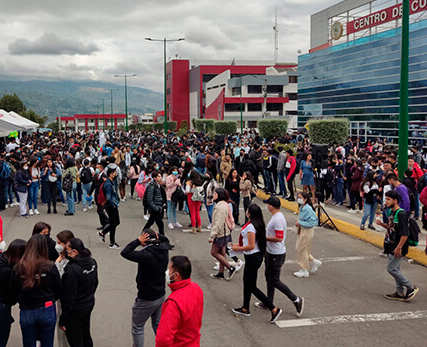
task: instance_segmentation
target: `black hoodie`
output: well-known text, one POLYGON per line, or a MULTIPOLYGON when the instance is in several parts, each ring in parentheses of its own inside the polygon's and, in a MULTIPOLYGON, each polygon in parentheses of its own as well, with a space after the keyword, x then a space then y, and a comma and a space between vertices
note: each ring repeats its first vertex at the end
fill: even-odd
POLYGON ((13 270, 9 263, 5 252, 0 255, 0 303, 11 306, 15 304, 17 300, 13 296, 11 292, 11 286, 12 272, 13 270))
POLYGON ((95 304, 95 297, 94 295, 98 285, 98 267, 96 261, 89 256, 85 256, 81 254, 71 259, 65 268, 64 274, 62 278, 63 286, 63 295, 61 299, 62 313, 60 318, 59 325, 66 327, 69 319, 73 314, 91 312, 95 304))
POLYGON ((139 251, 135 251, 136 247, 141 246, 141 242, 137 239, 128 244, 121 252, 121 256, 128 260, 138 263, 138 273, 136 279, 138 291, 138 298, 149 301, 157 300, 166 294, 165 289, 165 272, 167 268, 169 260, 168 255, 168 247, 169 241, 165 236, 159 235, 161 243, 159 244, 151 244, 139 251))

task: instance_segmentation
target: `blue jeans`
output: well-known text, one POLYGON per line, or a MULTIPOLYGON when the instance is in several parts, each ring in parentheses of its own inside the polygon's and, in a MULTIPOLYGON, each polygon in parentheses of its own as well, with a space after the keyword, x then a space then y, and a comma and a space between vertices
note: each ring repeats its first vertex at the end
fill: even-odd
POLYGON ((419 218, 420 203, 419 198, 419 194, 417 191, 417 194, 415 196, 415 207, 414 218, 419 218))
POLYGON ((11 326, 13 319, 11 315, 11 306, 0 303, 0 347, 6 347, 9 338, 11 326))
POLYGON ((46 347, 54 347, 54 336, 56 325, 56 308, 54 303, 52 306, 33 309, 23 310, 20 311, 20 323, 24 347, 35 347, 37 339, 41 342, 41 346, 46 347))
POLYGON ((169 223, 175 223, 177 222, 176 215, 176 203, 172 201, 168 200, 167 203, 167 216, 169 223))
POLYGON ((62 189, 61 179, 59 176, 57 181, 58 189, 58 190, 62 203, 65 203, 65 199, 62 189))
POLYGON ((82 183, 76 183, 76 188, 74 190, 74 198, 75 202, 82 202, 82 183))
POLYGON ((343 184, 344 182, 342 178, 338 178, 335 183, 334 188, 333 186, 334 192, 334 194, 335 202, 339 204, 343 204, 343 184))
POLYGON ((77 185, 75 181, 73 184, 73 188, 70 192, 66 192, 66 195, 68 207, 68 212, 74 214, 75 210, 75 202, 74 198, 77 185))
POLYGON ((285 172, 278 172, 279 189, 280 189, 279 195, 287 195, 286 183, 285 172))
POLYGON ((214 206, 214 204, 210 205, 206 205, 206 202, 205 204, 208 215, 210 224, 212 223, 212 218, 214 206))
POLYGON ((372 225, 374 221, 376 208, 377 208, 377 202, 375 202, 372 204, 370 204, 366 203, 366 199, 364 199, 364 214, 362 218, 361 225, 365 225, 366 221, 368 218, 369 216, 369 224, 372 225))
POLYGON ((30 186, 29 185, 29 190, 28 201, 29 209, 37 209, 37 202, 39 187, 39 183, 38 181, 36 182, 32 182, 30 186))
POLYGON ((90 207, 92 205, 92 201, 88 202, 86 198, 89 193, 90 189, 91 189, 92 183, 88 183, 84 184, 82 182, 82 184, 83 198, 82 196, 83 207, 90 207))
POLYGON ((12 183, 10 180, 5 180, 4 183, 4 189, 5 203, 7 204, 9 201, 9 204, 12 204, 13 200, 12 183))

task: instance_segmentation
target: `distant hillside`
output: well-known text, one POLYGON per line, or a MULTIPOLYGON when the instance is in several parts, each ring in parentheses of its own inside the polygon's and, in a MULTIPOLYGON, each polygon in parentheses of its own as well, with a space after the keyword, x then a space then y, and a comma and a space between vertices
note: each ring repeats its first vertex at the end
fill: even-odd
MULTIPOLYGON (((75 81, 43 81, 39 80, 23 81, 0 81, 0 98, 5 94, 11 94, 16 93, 24 103, 27 109, 32 109, 42 116, 48 116, 48 123, 54 119, 58 114, 58 108, 62 115, 70 115, 86 113, 102 113, 103 97, 104 99, 104 110, 106 114, 111 113, 111 106, 110 89, 113 89, 113 113, 125 113, 124 90, 124 85, 110 83, 91 81, 85 81, 81 82, 75 81)), ((128 113, 137 114, 161 110, 163 109, 163 94, 146 89, 128 86, 128 113)))

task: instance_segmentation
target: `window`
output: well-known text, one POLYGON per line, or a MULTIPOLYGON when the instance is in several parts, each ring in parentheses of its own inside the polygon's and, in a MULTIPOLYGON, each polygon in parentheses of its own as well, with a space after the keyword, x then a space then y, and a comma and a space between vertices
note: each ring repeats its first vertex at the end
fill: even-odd
POLYGON ((257 128, 257 121, 248 121, 248 128, 257 128))
POLYGON ((169 72, 166 77, 167 80, 169 80, 171 76, 171 75, 169 72))
POLYGON ((262 86, 260 85, 248 85, 247 90, 248 88, 248 94, 261 94, 262 92, 262 86))
POLYGON ((167 95, 170 95, 171 94, 171 90, 169 87, 167 90, 167 95))
POLYGON ((204 83, 208 82, 217 76, 217 74, 203 74, 203 75, 202 79, 204 83))
POLYGON ((298 76, 289 76, 289 83, 298 83, 298 76))
POLYGON ((260 103, 249 103, 248 106, 248 111, 262 111, 262 104, 260 103))
POLYGON ((236 96, 241 94, 241 88, 239 87, 233 87, 232 90, 232 96, 236 96))
POLYGON ((273 94, 282 93, 283 91, 283 86, 281 85, 267 85, 267 93, 275 93, 273 94))
POLYGON ((293 116, 294 115, 298 115, 298 111, 286 111, 286 115, 293 116))
MULTIPOLYGON (((240 103, 233 103, 231 104, 225 104, 225 111, 228 112, 235 112, 240 111, 240 103)), ((242 108, 243 110, 243 106, 242 104, 242 108)))
POLYGON ((298 100, 298 96, 297 93, 287 93, 286 95, 289 99, 290 100, 298 100))
POLYGON ((267 103, 267 111, 283 111, 283 104, 281 103, 267 103))

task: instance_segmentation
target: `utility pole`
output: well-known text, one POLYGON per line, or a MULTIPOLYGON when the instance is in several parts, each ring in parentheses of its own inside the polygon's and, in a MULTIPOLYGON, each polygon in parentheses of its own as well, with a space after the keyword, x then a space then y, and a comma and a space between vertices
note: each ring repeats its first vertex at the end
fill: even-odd
POLYGON ((113 117, 113 89, 110 89, 111 93, 111 129, 114 130, 113 117))
POLYGON ((115 77, 124 77, 125 79, 125 112, 126 116, 125 120, 126 124, 126 131, 128 131, 128 116, 127 99, 127 77, 135 77, 138 75, 136 74, 126 74, 120 75, 116 74, 115 77))
POLYGON ((243 118, 242 101, 242 76, 240 76, 240 114, 241 130, 241 135, 243 135, 243 118))

